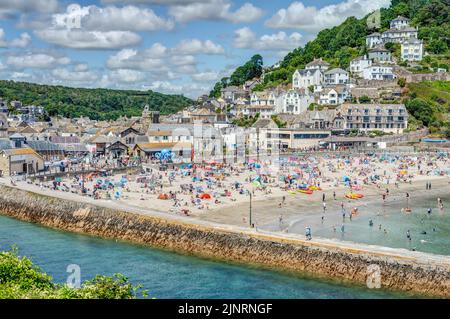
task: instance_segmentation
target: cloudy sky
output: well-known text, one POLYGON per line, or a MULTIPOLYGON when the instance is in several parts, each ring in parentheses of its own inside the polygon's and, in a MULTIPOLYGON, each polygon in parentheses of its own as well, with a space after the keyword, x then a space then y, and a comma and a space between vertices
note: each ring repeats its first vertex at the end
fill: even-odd
POLYGON ((339 24, 349 16, 361 17, 378 8, 388 6, 391 0, 305 0, 301 1, 281 0, 274 1, 238 0, 81 0, 77 2, 62 0, 0 0, 0 79, 84 87, 96 87, 146 89, 195 97, 208 92, 216 81, 250 58, 254 53, 261 53, 267 66, 278 62, 288 52, 312 39, 321 29, 339 24))

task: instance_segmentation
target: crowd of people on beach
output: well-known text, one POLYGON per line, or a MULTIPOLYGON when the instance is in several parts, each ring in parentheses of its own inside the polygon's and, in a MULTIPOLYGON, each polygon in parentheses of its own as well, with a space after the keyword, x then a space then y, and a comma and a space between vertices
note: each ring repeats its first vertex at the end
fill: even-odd
MULTIPOLYGON (((118 164, 102 158, 90 166, 99 168, 88 173, 69 170, 66 175, 54 178, 47 176, 27 183, 38 185, 42 190, 61 191, 89 197, 95 200, 113 200, 141 207, 188 216, 201 214, 253 200, 276 200, 282 212, 289 198, 313 195, 314 200, 320 201, 314 194, 320 194, 322 210, 321 219, 323 225, 328 208, 327 193, 333 201, 339 201, 342 215, 341 233, 346 233, 345 220, 351 220, 360 214, 358 207, 352 204, 365 196, 366 190, 376 190, 381 196, 381 202, 386 203, 392 186, 398 190, 401 184, 411 185, 413 181, 423 181, 426 190, 431 190, 433 179, 450 176, 450 161, 448 155, 435 153, 415 155, 379 154, 344 155, 340 154, 316 154, 312 153, 299 156, 283 156, 278 162, 253 160, 239 164, 227 164, 214 161, 198 164, 180 164, 160 163, 135 169, 132 162, 118 164), (119 174, 113 171, 119 166, 123 169, 119 174), (343 190, 346 196, 341 198, 343 190)), ((403 213, 412 213, 409 204, 410 194, 406 191, 406 207, 401 208, 403 213)), ((305 233, 308 240, 312 238, 312 226, 307 226, 305 233)), ((444 205, 442 199, 438 198, 438 208, 443 209, 444 205)), ((280 229, 284 221, 281 213, 279 219, 280 229)), ((369 222, 369 227, 375 227, 372 218, 369 222)), ((335 223, 332 230, 336 232, 339 225, 335 223)), ((11 183, 16 183, 17 178, 11 178, 11 183)), ((242 222, 246 224, 248 219, 242 217, 242 222)), ((379 224, 379 229, 387 230, 379 224)), ((411 234, 407 233, 407 238, 411 239, 411 234)), ((431 207, 428 214, 432 213, 431 207)))

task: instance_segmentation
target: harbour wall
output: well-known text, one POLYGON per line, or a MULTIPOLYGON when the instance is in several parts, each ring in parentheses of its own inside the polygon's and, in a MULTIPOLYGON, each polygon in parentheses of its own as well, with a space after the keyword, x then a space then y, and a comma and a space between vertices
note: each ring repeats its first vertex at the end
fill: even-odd
POLYGON ((231 227, 209 226, 116 210, 86 203, 67 200, 0 185, 0 214, 29 222, 35 223, 62 230, 88 234, 106 238, 124 240, 197 256, 239 263, 246 263, 319 277, 360 284, 366 284, 368 279, 368 270, 379 266, 381 278, 381 287, 389 289, 436 297, 450 298, 450 262, 418 262, 401 254, 385 254, 371 251, 369 246, 365 249, 354 249, 297 239, 289 239, 278 236, 250 231, 239 231, 231 227))

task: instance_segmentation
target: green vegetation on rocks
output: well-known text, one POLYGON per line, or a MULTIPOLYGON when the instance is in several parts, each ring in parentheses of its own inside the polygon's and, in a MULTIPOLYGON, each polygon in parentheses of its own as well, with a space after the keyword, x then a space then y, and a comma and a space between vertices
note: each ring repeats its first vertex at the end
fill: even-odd
POLYGON ((17 253, 17 249, 14 248, 10 251, 6 251, 0 252, 0 299, 134 299, 140 296, 146 297, 146 292, 141 290, 141 286, 133 286, 124 275, 117 274, 112 277, 101 276, 97 276, 92 280, 84 282, 80 288, 72 288, 66 285, 62 285, 53 283, 52 278, 35 265, 26 257, 19 257, 17 253))

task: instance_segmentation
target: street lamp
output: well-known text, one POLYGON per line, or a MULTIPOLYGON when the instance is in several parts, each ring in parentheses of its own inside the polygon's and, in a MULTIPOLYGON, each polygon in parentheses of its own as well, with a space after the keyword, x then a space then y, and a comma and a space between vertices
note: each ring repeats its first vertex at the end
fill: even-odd
POLYGON ((252 192, 248 190, 250 198, 249 209, 249 224, 251 228, 252 226, 252 192))

